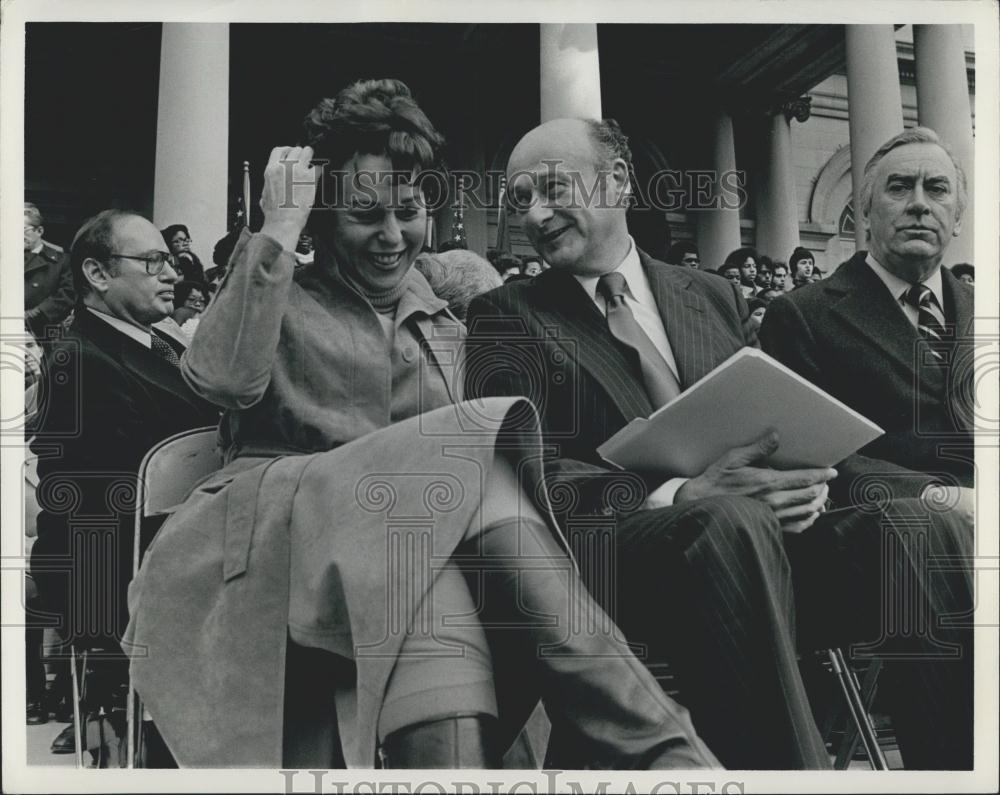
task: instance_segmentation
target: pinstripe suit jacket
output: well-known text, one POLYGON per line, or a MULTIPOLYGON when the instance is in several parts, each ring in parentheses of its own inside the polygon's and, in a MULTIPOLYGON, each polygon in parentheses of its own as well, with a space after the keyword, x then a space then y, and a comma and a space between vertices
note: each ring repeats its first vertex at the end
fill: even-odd
MULTIPOLYGON (((616 510, 633 509, 643 503, 646 489, 663 481, 643 483, 633 474, 626 489, 599 457, 596 448, 635 417, 648 416, 653 410, 644 386, 636 353, 610 336, 605 318, 571 273, 553 268, 533 279, 509 283, 475 299, 469 306, 465 388, 467 397, 525 395, 533 401, 541 415, 547 451, 546 478, 556 504, 567 485, 572 486, 577 511, 606 513, 610 502, 616 510)), ((639 256, 653 293, 677 364, 682 387, 688 387, 749 342, 748 308, 739 290, 718 276, 655 261, 640 251, 639 256)))

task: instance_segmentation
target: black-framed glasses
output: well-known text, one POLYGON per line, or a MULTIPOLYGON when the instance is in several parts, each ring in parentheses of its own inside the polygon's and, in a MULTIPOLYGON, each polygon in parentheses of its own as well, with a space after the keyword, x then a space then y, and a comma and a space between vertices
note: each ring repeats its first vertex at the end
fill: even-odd
POLYGON ((112 253, 109 256, 113 258, 121 258, 134 260, 143 262, 148 275, 155 276, 160 274, 163 270, 164 266, 168 264, 176 270, 176 260, 172 254, 165 252, 155 252, 145 256, 131 255, 127 255, 112 253))

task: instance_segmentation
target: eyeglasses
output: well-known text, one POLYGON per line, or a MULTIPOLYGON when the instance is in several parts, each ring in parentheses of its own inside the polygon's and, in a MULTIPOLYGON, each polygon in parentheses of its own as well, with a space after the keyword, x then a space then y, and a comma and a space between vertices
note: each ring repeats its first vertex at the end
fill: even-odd
POLYGON ((144 263, 147 274, 153 276, 159 275, 167 264, 176 270, 176 260, 172 254, 165 252, 155 252, 147 256, 125 255, 113 253, 108 256, 114 258, 122 258, 140 261, 144 263))
POLYGON ((40 228, 39 225, 29 225, 25 224, 24 226, 24 230, 25 232, 33 230, 40 228))

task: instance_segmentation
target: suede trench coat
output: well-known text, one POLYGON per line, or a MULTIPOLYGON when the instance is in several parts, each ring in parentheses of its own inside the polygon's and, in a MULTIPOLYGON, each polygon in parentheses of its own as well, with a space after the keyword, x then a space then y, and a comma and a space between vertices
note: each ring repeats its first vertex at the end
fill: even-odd
POLYGON ((125 641, 131 644, 133 684, 181 767, 281 767, 287 638, 353 660, 357 677, 338 693, 336 713, 345 760, 350 767, 372 767, 376 761, 378 712, 403 637, 392 621, 411 613, 476 516, 501 434, 506 455, 516 457, 526 494, 544 496, 540 467, 541 449, 533 406, 520 398, 461 403, 459 367, 464 330, 414 269, 396 312, 396 342, 390 349, 373 308, 335 275, 313 266, 296 269, 293 257, 269 237, 244 233, 234 252, 229 271, 182 361, 182 374, 196 392, 227 409, 219 429, 227 465, 198 486, 168 520, 151 545, 129 593, 131 619, 125 641), (416 599, 386 592, 386 565, 404 559, 406 550, 420 550, 411 580, 416 599))

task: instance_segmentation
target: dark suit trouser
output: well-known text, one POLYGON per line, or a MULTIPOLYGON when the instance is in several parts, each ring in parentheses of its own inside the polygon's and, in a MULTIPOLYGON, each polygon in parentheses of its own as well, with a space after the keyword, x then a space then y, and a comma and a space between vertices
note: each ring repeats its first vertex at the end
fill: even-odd
POLYGON ((884 510, 831 512, 804 533, 786 538, 786 550, 792 566, 796 595, 798 638, 801 650, 843 645, 846 654, 862 660, 877 656, 885 663, 878 683, 891 715, 904 766, 908 769, 971 769, 973 742, 973 650, 970 611, 973 605, 970 562, 973 552, 972 531, 950 514, 929 512, 915 500, 897 500, 884 510))
POLYGON ((770 508, 751 498, 725 497, 635 513, 619 520, 615 533, 615 564, 596 567, 581 542, 592 530, 571 527, 568 531, 588 585, 632 642, 647 645, 646 664, 668 662, 679 681, 681 701, 690 711, 697 732, 725 766, 732 769, 775 769, 828 768, 831 764, 813 717, 798 669, 794 636, 795 608, 791 573, 782 545, 782 531, 770 508))
POLYGON ((885 510, 832 512, 801 535, 784 534, 766 506, 748 498, 723 498, 637 513, 618 521, 614 568, 583 565, 585 578, 631 640, 648 645, 647 664, 667 661, 678 676, 681 702, 690 709, 696 729, 723 764, 731 768, 776 769, 829 767, 829 759, 815 724, 798 668, 797 653, 841 644, 859 657, 868 652, 888 660, 879 685, 886 691, 904 764, 910 768, 970 768, 972 735, 972 681, 971 630, 940 625, 940 617, 963 614, 972 608, 971 577, 961 566, 972 552, 971 536, 949 515, 925 513, 912 501, 902 501, 885 510), (616 582, 609 586, 607 572, 613 571, 616 582))
POLYGON ((26 577, 25 590, 25 653, 26 699, 28 703, 41 702, 43 714, 47 715, 48 705, 46 701, 46 675, 42 656, 43 634, 44 622, 39 619, 37 613, 42 607, 34 582, 29 573, 26 577))

